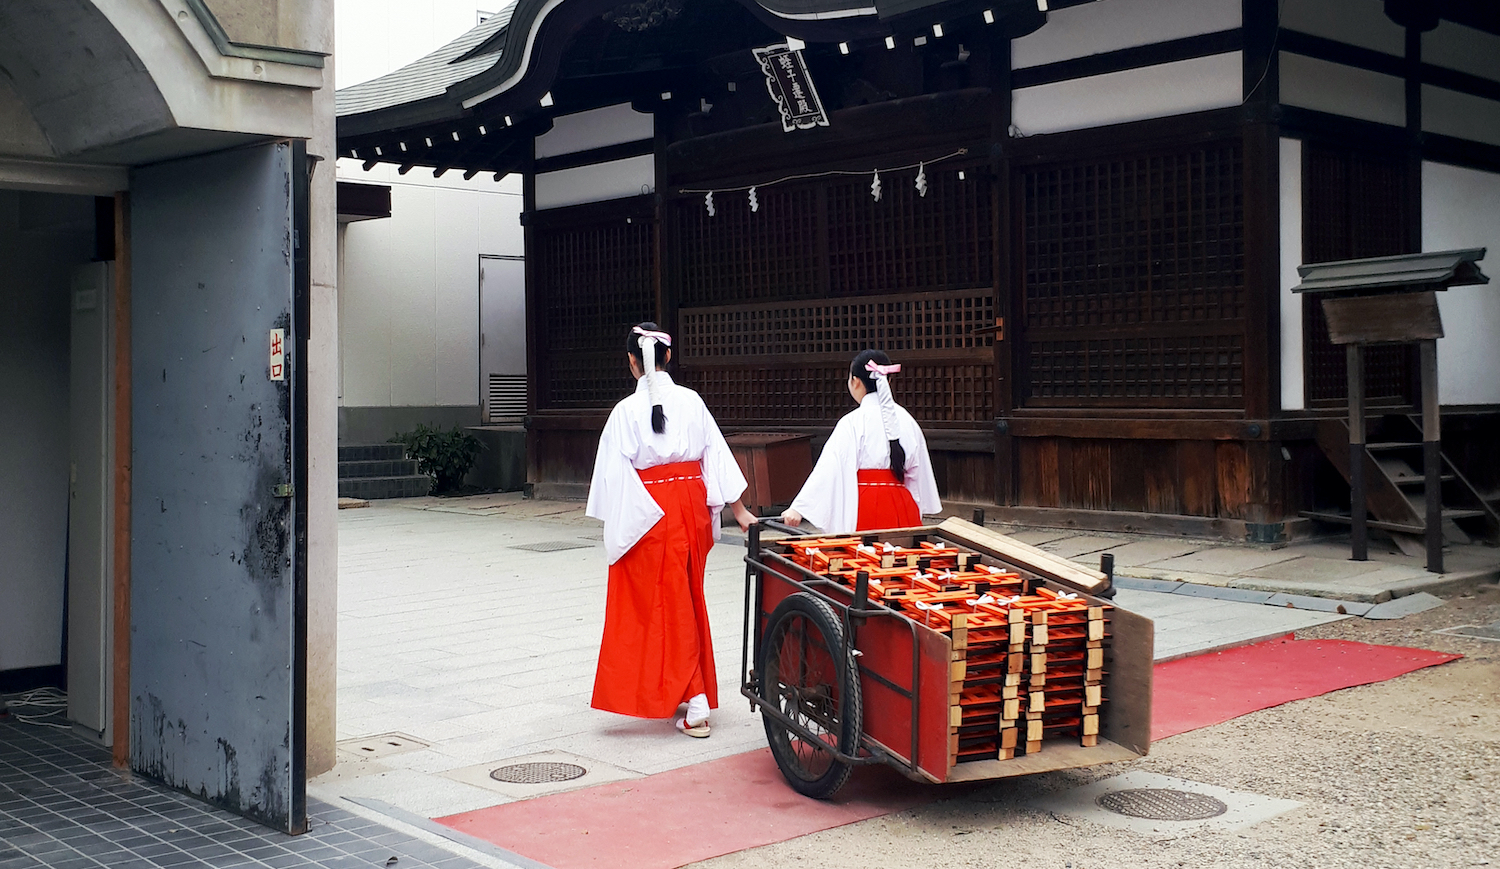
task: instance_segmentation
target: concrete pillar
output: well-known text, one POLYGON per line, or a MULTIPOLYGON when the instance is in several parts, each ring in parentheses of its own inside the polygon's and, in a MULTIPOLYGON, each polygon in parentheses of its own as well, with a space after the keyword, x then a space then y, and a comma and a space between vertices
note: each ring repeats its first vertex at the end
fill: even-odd
MULTIPOLYGON (((311 283, 308 381, 309 514, 308 519, 308 620, 307 773, 310 778, 334 768, 336 737, 338 543, 337 538, 337 417, 338 371, 337 236, 335 163, 336 153, 334 79, 334 57, 328 57, 324 71, 324 86, 314 94, 314 134, 307 153, 323 158, 312 175, 310 197, 310 259, 311 283)), ((301 31, 291 42, 317 50, 332 52, 334 44, 334 0, 306 0, 297 6, 302 13, 301 31)), ((294 4, 282 3, 280 10, 284 37, 289 24, 287 15, 294 4)))

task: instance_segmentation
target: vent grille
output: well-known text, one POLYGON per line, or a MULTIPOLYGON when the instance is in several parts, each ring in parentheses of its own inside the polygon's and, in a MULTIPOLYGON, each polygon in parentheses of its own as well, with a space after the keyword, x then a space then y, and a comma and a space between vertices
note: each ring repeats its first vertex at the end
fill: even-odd
POLYGON ((527 375, 512 375, 490 374, 488 380, 486 412, 486 423, 491 424, 509 424, 521 422, 527 411, 527 375))

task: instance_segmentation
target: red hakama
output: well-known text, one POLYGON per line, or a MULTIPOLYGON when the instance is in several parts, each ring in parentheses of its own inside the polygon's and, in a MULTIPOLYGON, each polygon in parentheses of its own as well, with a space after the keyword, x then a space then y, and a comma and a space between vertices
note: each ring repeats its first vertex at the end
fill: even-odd
POLYGON ((919 508, 909 489, 888 468, 884 469, 862 469, 857 472, 858 486, 857 531, 877 530, 920 526, 922 522, 919 508))
POLYGON ((609 567, 605 623, 591 706, 602 710, 643 718, 668 718, 676 713, 680 704, 699 694, 706 694, 710 708, 717 708, 717 683, 704 590, 706 559, 714 540, 700 462, 680 462, 637 471, 640 479, 665 514, 633 547, 609 567))

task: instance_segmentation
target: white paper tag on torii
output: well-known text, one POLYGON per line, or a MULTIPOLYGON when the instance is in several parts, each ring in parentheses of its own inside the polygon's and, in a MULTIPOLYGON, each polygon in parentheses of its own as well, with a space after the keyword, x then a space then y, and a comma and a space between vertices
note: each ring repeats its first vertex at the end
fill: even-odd
POLYGON ((285 381, 285 358, 284 329, 271 329, 269 340, 269 379, 273 381, 285 381))

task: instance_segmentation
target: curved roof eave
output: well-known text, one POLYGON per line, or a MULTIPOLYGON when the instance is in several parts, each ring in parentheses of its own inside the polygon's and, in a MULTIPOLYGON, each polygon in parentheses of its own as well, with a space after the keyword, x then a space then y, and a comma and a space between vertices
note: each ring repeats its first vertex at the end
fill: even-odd
MULTIPOLYGON (((450 91, 466 110, 518 89, 526 81, 541 77, 550 81, 567 36, 573 29, 619 5, 619 0, 518 0, 505 33, 494 35, 484 47, 500 47, 500 61, 470 79, 456 84, 450 91)), ((736 0, 769 26, 789 36, 818 41, 839 41, 885 34, 889 31, 872 0, 736 0)), ((539 96, 548 86, 528 88, 524 97, 539 96)))
MULTIPOLYGON (((439 50, 388 75, 338 92, 338 133, 340 137, 364 135, 463 117, 484 103, 487 114, 507 113, 536 101, 551 88, 563 52, 574 31, 618 5, 621 0, 517 0, 511 6, 439 50)), ((1032 7, 1032 0, 821 0, 735 0, 775 31, 809 41, 834 42, 890 36, 894 19, 931 10, 952 12, 958 6, 1032 7)))

